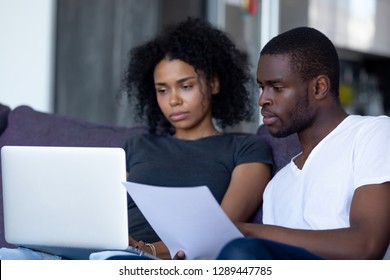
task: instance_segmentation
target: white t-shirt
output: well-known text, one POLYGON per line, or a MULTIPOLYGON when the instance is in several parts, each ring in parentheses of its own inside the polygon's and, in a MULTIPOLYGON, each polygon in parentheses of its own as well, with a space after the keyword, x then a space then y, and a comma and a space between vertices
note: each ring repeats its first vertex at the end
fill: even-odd
POLYGON ((263 209, 263 223, 299 229, 310 229, 317 230, 349 227, 349 216, 352 197, 358 187, 369 184, 379 184, 390 180, 390 118, 386 116, 374 117, 353 115, 348 117, 341 123, 315 147, 304 164, 302 170, 298 169, 293 160, 276 174, 265 189, 263 209))

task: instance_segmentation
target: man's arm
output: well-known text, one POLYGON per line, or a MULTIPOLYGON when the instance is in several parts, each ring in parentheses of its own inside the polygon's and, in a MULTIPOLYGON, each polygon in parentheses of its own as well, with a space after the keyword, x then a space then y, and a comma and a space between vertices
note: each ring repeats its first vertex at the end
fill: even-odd
POLYGON ((249 224, 239 224, 238 226, 244 235, 268 239, 296 246, 302 247, 318 255, 327 259, 382 259, 390 242, 390 182, 376 185, 368 185, 360 187, 355 191, 352 201, 350 213, 350 227, 330 230, 298 230, 269 225, 249 224))

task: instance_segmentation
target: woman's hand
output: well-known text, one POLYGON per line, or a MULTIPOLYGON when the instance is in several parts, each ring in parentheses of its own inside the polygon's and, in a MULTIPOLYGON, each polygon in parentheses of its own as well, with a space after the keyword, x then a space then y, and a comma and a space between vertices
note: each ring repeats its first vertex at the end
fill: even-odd
POLYGON ((137 241, 130 236, 129 237, 129 246, 130 246, 140 249, 145 252, 147 252, 141 249, 141 248, 145 246, 145 242, 141 241, 137 241))
MULTIPOLYGON (((137 248, 151 255, 157 256, 158 258, 163 259, 167 259, 167 260, 171 259, 168 249, 162 241, 160 241, 152 243, 147 243, 143 241, 138 241, 133 238, 129 235, 129 245, 133 247, 137 248)), ((180 254, 180 256, 184 256, 184 252, 183 254, 180 254)))

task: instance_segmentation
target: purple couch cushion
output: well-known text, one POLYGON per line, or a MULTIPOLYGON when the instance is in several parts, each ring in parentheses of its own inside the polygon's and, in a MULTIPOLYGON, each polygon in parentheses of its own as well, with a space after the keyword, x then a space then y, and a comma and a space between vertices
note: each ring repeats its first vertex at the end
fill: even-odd
MULTIPOLYGON (((275 167, 274 169, 274 173, 278 172, 282 168, 289 163, 294 156, 301 152, 301 148, 297 134, 294 134, 287 137, 281 138, 277 138, 272 136, 268 131, 267 127, 265 125, 261 125, 258 129, 257 134, 261 138, 265 139, 266 142, 270 145, 272 150, 275 167)), ((252 222, 257 223, 262 223, 262 207, 259 208, 252 220, 252 222)))
POLYGON ((7 128, 4 132, 0 140, 0 147, 7 145, 13 145, 52 146, 70 146, 123 147, 125 140, 134 135, 139 133, 143 133, 147 131, 145 127, 139 127, 129 128, 100 125, 74 119, 57 115, 39 112, 27 106, 21 106, 14 109, 9 115, 7 128))
POLYGON ((268 131, 267 127, 264 125, 260 125, 259 130, 258 128, 257 134, 261 138, 265 139, 265 140, 271 147, 273 155, 274 162, 275 164, 275 168, 274 172, 277 172, 287 164, 291 161, 292 157, 296 155, 301 152, 301 148, 297 134, 294 134, 287 137, 281 138, 277 138, 272 136, 268 131))
MULTIPOLYGON (((76 146, 111 147, 122 147, 127 139, 137 134, 147 132, 147 127, 139 127, 129 128, 100 125, 74 119, 53 114, 38 112, 27 106, 20 106, 11 111, 8 116, 8 125, 0 138, 0 148, 5 145, 38 146, 76 146)), ((3 208, 2 205, 2 191, 1 172, 0 175, 0 247, 13 247, 5 242, 4 237, 3 208)))

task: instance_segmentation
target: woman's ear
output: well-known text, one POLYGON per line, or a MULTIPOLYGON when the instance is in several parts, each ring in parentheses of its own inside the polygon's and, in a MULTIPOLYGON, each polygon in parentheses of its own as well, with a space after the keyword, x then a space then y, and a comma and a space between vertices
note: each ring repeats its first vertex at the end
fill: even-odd
POLYGON ((315 94, 315 98, 317 99, 321 99, 325 98, 328 94, 330 89, 330 82, 329 78, 325 75, 321 75, 314 79, 315 94))
POLYGON ((220 90, 220 82, 218 77, 216 75, 213 79, 212 77, 211 83, 210 81, 211 94, 218 94, 220 90))

